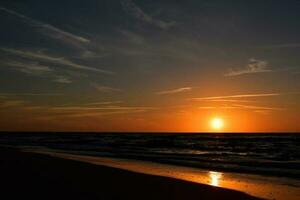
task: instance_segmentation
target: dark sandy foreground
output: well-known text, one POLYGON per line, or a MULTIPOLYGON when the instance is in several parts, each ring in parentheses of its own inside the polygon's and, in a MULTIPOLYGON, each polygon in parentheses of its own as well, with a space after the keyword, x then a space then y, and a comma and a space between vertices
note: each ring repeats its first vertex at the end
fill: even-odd
POLYGON ((156 200, 179 199, 183 200, 188 199, 200 199, 215 200, 224 199, 228 200, 233 199, 250 200, 259 199, 240 192, 219 188, 207 185, 198 184, 170 178, 141 174, 119 169, 102 166, 98 166, 86 163, 47 156, 39 154, 23 152, 14 149, 6 148, 0 148, 0 199, 6 200, 17 199, 37 199, 42 200, 49 199, 53 200, 60 199, 82 199, 86 200, 99 199, 128 199, 132 200, 136 199, 143 200, 151 199, 156 200))

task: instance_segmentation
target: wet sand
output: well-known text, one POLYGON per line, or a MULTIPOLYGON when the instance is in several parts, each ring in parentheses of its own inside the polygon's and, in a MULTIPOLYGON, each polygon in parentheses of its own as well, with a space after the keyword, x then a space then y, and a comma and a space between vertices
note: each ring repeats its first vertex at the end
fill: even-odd
POLYGON ((208 199, 231 199, 256 200, 257 198, 241 192, 208 185, 189 182, 172 178, 153 175, 144 174, 106 166, 96 165, 89 163, 46 155, 29 152, 22 152, 18 150, 9 148, 0 148, 0 175, 1 179, 0 194, 1 199, 86 199, 165 199, 208 199))
POLYGON ((196 168, 187 167, 157 163, 146 161, 127 159, 81 155, 66 153, 64 152, 60 153, 55 150, 38 148, 40 149, 28 149, 31 151, 62 158, 80 161, 98 165, 111 167, 140 173, 165 177, 169 177, 186 181, 209 185, 240 191, 244 192, 251 195, 265 199, 288 200, 298 200, 300 195, 300 181, 297 179, 293 179, 285 177, 280 177, 268 176, 253 174, 248 174, 233 172, 225 172, 208 170, 196 168))

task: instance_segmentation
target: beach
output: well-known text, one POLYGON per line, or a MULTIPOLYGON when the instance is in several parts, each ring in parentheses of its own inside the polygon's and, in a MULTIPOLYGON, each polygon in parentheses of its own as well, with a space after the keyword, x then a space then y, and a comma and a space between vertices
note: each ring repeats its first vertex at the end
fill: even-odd
POLYGON ((19 150, 11 148, 1 148, 0 155, 1 196, 2 199, 15 199, 19 198, 42 199, 105 199, 234 199, 253 200, 260 199, 241 192, 209 185, 194 183, 167 177, 138 173, 106 166, 96 165, 89 163, 29 152, 23 152, 19 150))

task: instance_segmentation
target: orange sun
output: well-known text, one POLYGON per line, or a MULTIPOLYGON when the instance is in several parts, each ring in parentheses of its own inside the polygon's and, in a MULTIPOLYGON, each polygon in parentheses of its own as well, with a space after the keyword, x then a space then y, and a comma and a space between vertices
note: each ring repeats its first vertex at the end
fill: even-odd
POLYGON ((222 129, 224 125, 223 119, 218 117, 214 118, 210 121, 211 128, 216 131, 218 131, 222 129))

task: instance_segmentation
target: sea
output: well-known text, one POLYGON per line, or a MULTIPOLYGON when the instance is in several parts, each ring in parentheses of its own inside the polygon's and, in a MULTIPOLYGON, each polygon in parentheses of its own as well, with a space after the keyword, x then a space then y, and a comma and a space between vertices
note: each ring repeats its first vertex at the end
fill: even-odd
POLYGON ((274 134, 268 133, 96 133, 82 132, 78 133, 66 132, 36 132, 32 133, 28 132, 2 132, 0 135, 0 145, 10 146, 31 149, 43 149, 65 153, 79 155, 120 158, 155 162, 158 163, 221 171, 255 174, 267 176, 286 177, 300 180, 300 133, 278 133, 274 134))

